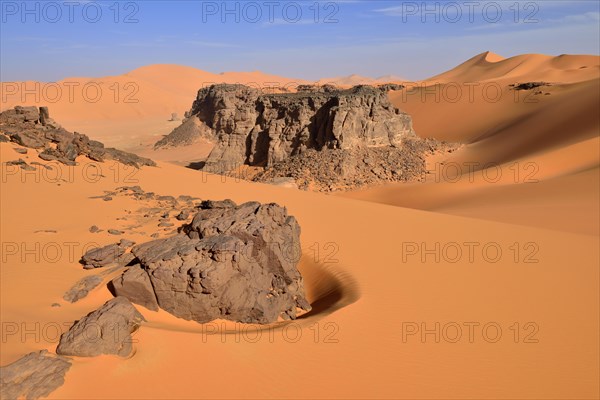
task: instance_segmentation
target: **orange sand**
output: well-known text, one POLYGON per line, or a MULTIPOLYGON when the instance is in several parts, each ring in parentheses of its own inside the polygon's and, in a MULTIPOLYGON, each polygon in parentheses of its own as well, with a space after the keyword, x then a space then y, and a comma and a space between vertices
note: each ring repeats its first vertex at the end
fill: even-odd
MULTIPOLYGON (((118 237, 87 232, 93 223, 105 229, 127 227, 129 222, 119 219, 138 204, 121 197, 109 202, 89 198, 127 183, 164 195, 190 194, 205 199, 257 200, 285 205, 301 224, 304 255, 301 266, 314 312, 290 325, 278 325, 256 337, 232 323, 223 325, 228 334, 207 334, 221 328, 220 322, 204 326, 138 307, 148 321, 134 337, 136 354, 127 360, 108 356, 75 360, 64 385, 49 397, 54 399, 121 398, 593 398, 599 397, 599 352, 598 143, 597 107, 598 57, 570 56, 521 56, 508 60, 484 54, 433 80, 459 79, 463 82, 492 79, 504 82, 546 80, 558 83, 533 106, 511 102, 458 104, 398 100, 400 92, 390 94, 395 103, 414 115, 416 131, 421 135, 464 140, 468 145, 452 155, 452 161, 488 161, 500 163, 504 175, 494 184, 480 174, 461 176, 457 182, 435 182, 431 174, 427 183, 386 186, 343 195, 366 201, 226 179, 160 161, 157 168, 145 168, 132 175, 107 163, 98 165, 104 176, 98 180, 81 178, 91 162, 85 160, 70 170, 75 178, 60 183, 2 165, 1 220, 2 244, 17 244, 17 252, 4 250, 0 279, 2 324, 16 324, 20 331, 3 338, 0 364, 10 363, 28 352, 57 345, 49 323, 69 324, 106 301, 111 295, 102 287, 80 302, 67 305, 61 295, 86 272, 76 263, 84 243, 113 243, 118 237), (74 241, 76 258, 64 255, 54 262, 48 254, 37 263, 32 255, 23 254, 22 247, 48 249, 55 243, 63 250, 74 241), (511 176, 510 162, 537 164, 536 183, 526 183, 511 176), (31 327, 38 321, 40 337, 20 337, 22 322, 31 327), (433 331, 438 322, 439 343, 433 332, 421 337, 422 327, 433 331), (580 64, 587 64, 590 73, 577 70, 580 64), (54 230, 58 233, 33 233, 39 230, 54 230)), ((1 162, 19 158, 40 161, 31 149, 26 157, 15 153, 13 144, 1 143, 1 162)), ((74 121, 81 108, 65 106, 52 114, 59 122, 74 121)), ((164 117, 172 110, 185 110, 198 87, 189 87, 186 100, 163 107, 164 117)), ((148 128, 146 139, 170 128, 164 120, 154 125, 139 117, 148 128)), ((117 131, 121 122, 138 118, 124 114, 105 123, 117 131)), ((139 242, 147 240, 152 227, 144 227, 145 233, 123 235, 139 242)), ((157 76, 141 68, 135 78, 158 82, 157 76)), ((127 136, 114 142, 127 143, 127 136)))

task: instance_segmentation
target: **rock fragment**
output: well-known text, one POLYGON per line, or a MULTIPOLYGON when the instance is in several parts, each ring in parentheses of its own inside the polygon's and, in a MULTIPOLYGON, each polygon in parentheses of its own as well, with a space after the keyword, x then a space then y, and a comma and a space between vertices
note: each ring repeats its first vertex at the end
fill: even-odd
POLYGON ((62 334, 57 349, 57 354, 70 356, 91 357, 103 354, 111 354, 126 357, 130 355, 133 349, 131 334, 137 330, 145 319, 125 297, 117 297, 108 301, 102 306, 74 323, 68 331, 62 334))
POLYGON ((64 377, 71 366, 71 361, 67 358, 50 354, 46 349, 41 351, 30 353, 10 364, 0 368, 0 398, 8 400, 21 398, 32 399, 36 399, 46 397, 58 388, 64 384, 64 377))
POLYGON ((103 280, 101 276, 95 275, 90 275, 92 276, 87 276, 81 279, 71 288, 64 294, 63 299, 69 302, 73 303, 87 296, 91 290, 98 286, 103 280))

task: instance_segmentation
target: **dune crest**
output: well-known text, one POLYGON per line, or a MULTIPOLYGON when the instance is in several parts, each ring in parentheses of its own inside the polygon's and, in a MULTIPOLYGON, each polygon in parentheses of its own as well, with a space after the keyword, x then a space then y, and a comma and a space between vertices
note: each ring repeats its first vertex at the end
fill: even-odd
POLYGON ((552 56, 540 54, 526 54, 505 58, 490 52, 484 52, 472 58, 452 69, 441 74, 426 79, 427 82, 473 82, 507 78, 523 81, 534 76, 533 80, 542 80, 559 81, 565 83, 572 83, 597 78, 600 70, 600 64, 597 56, 591 55, 568 55, 552 56))
POLYGON ((409 207, 484 219, 496 220, 594 235, 599 235, 598 208, 598 182, 594 179, 600 166, 598 105, 600 101, 600 56, 562 55, 555 57, 538 54, 526 54, 504 59, 492 53, 486 52, 477 55, 456 67, 409 89, 389 93, 392 103, 412 116, 416 135, 467 144, 445 159, 431 160, 429 167, 431 174, 427 183, 412 185, 387 185, 340 195, 402 207, 409 207), (460 176, 444 176, 444 172, 454 168, 460 176), (497 181, 487 178, 500 172, 502 178, 497 181), (562 193, 549 200, 540 200, 553 193, 562 193), (542 212, 538 207, 541 201, 546 205, 542 212), (526 82, 523 88, 514 85, 526 82), (532 180, 524 179, 531 174, 532 180))

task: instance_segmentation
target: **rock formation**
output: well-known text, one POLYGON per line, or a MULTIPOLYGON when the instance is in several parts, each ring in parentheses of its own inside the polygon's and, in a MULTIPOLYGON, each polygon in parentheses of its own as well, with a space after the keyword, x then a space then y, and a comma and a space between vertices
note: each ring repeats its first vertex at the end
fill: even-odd
POLYGON ((132 345, 131 334, 136 331, 145 319, 125 297, 117 297, 108 301, 102 306, 73 324, 70 329, 61 336, 56 354, 72 356, 91 357, 103 354, 111 354, 126 357, 132 353, 132 345))
MULTIPOLYGON (((190 118, 184 122, 195 137, 208 132, 217 143, 206 162, 206 169, 220 171, 232 169, 243 164, 268 167, 309 149, 350 149, 362 147, 401 146, 405 138, 414 136, 411 117, 397 109, 390 103, 385 90, 369 86, 357 86, 343 91, 330 86, 316 89, 310 86, 302 86, 297 93, 262 94, 259 90, 242 85, 219 84, 200 89, 189 114, 190 118), (195 117, 197 122, 188 122, 195 117)), ((180 138, 184 125, 158 143, 158 147, 170 144, 187 143, 180 138)))
POLYGON ((85 277, 81 279, 63 295, 63 299, 72 303, 76 302, 85 297, 89 294, 89 292, 99 285, 103 280, 101 276, 97 275, 91 275, 85 277))
POLYGON ((156 296, 148 274, 139 264, 129 268, 120 276, 112 280, 109 287, 115 296, 121 296, 125 297, 135 304, 138 304, 156 312, 159 308, 156 296))
POLYGON ((122 276, 112 280, 112 288, 116 295, 123 296, 154 311, 159 307, 179 317, 204 323, 218 318, 247 323, 268 323, 276 321, 280 317, 284 319, 296 319, 296 309, 311 310, 305 298, 302 278, 296 267, 300 255, 299 240, 300 229, 295 219, 287 214, 285 209, 275 204, 246 203, 238 206, 230 200, 220 201, 205 201, 191 223, 183 225, 179 235, 138 245, 131 249, 142 267, 131 267, 122 276))
POLYGON ((19 158, 18 160, 9 161, 5 163, 8 166, 18 166, 22 169, 28 171, 35 171, 36 169, 25 161, 23 159, 19 158))
POLYGON ((130 263, 134 259, 133 255, 129 252, 126 251, 136 243, 125 239, 122 239, 119 243, 107 245, 102 247, 90 249, 82 256, 81 262, 84 266, 85 269, 89 269, 100 268, 108 266, 125 266, 130 263))
POLYGON ((192 116, 185 119, 181 125, 176 128, 167 136, 158 141, 155 145, 155 149, 162 148, 190 145, 197 141, 199 138, 214 139, 214 133, 210 128, 201 122, 199 118, 195 116, 192 116))
POLYGON ((4 400, 15 400, 19 398, 34 399, 45 397, 64 384, 64 376, 71 366, 71 362, 68 358, 52 355, 47 350, 43 350, 38 352, 33 352, 6 366, 0 368, 0 398, 4 400))
POLYGON ((514 88, 514 90, 531 90, 539 87, 546 86, 551 86, 551 84, 546 82, 527 82, 523 83, 520 83, 508 85, 514 88))
POLYGON ((96 161, 113 160, 137 167, 148 165, 155 165, 154 161, 112 148, 105 148, 103 144, 76 132, 72 133, 64 129, 51 118, 47 107, 22 107, 18 106, 12 109, 0 113, 0 136, 6 136, 9 140, 22 146, 40 150, 39 157, 47 161, 57 161, 67 165, 75 165, 76 158, 82 155, 96 161))
POLYGON ((252 181, 276 184, 287 178, 291 178, 300 189, 316 191, 326 191, 351 190, 358 187, 391 182, 419 181, 424 179, 426 174, 425 155, 434 153, 454 150, 455 146, 447 145, 434 140, 415 138, 406 138, 402 148, 390 147, 369 147, 344 150, 335 150, 329 149, 318 151, 312 149, 282 161, 252 177, 252 181))

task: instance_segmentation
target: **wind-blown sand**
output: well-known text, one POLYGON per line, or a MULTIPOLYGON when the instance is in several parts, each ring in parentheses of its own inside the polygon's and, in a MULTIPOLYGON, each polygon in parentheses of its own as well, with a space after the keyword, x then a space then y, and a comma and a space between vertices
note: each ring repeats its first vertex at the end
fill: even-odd
MULTIPOLYGON (((220 321, 204 326, 138 307, 148 321, 134 336, 136 352, 129 360, 106 356, 75 360, 64 385, 48 398, 437 398, 598 398, 599 346, 598 150, 597 97, 598 78, 576 71, 581 62, 597 73, 598 57, 530 57, 536 62, 528 74, 507 75, 513 61, 482 54, 447 79, 496 79, 508 83, 551 79, 554 84, 538 103, 526 105, 507 100, 491 103, 451 104, 400 100, 401 92, 390 94, 396 105, 412 114, 418 134, 462 141, 469 144, 452 155, 451 162, 501 162, 502 176, 495 184, 482 171, 460 177, 457 182, 436 182, 432 173, 428 183, 386 186, 335 196, 306 192, 208 175, 165 162, 136 172, 114 164, 93 164, 105 175, 96 180, 89 160, 80 159, 80 166, 62 169, 66 182, 57 182, 49 176, 2 166, 1 216, 2 243, 18 245, 17 253, 4 251, 0 276, 2 322, 19 331, 3 338, 0 362, 3 366, 28 352, 44 348, 54 351, 57 341, 54 322, 66 330, 70 324, 112 297, 102 286, 82 301, 70 305, 60 299, 75 281, 88 274, 77 262, 84 244, 109 244, 121 237, 87 232, 90 226, 125 229, 133 222, 120 219, 140 205, 121 197, 108 202, 90 198, 121 185, 136 185, 162 195, 191 195, 206 199, 276 202, 287 207, 301 224, 304 255, 300 265, 314 311, 290 325, 281 324, 258 335, 226 322, 223 335, 220 321), (30 329, 38 322, 39 341, 32 333, 22 339, 22 322, 30 329), (38 244, 41 260, 23 251, 38 244), (422 328, 434 330, 437 322, 439 341, 432 332, 421 338, 422 328), (51 251, 58 246, 63 255, 56 261, 51 251), (530 176, 526 162, 539 168, 530 176), (538 74, 541 65, 555 70, 538 74), (33 232, 54 229, 56 233, 33 232), (518 180, 513 174, 517 162, 518 180)), ((0 143, 1 162, 22 158, 41 162, 32 150, 25 156, 15 153, 14 144, 0 143)), ((149 240, 153 226, 144 226, 122 236, 140 242, 149 240)), ((53 117, 63 123, 69 108, 56 112, 50 104, 53 117)), ((183 108, 188 107, 196 91, 193 87, 183 108)), ((140 117, 149 129, 163 129, 140 117)), ((117 118, 106 125, 121 126, 117 118)), ((529 59, 521 55, 519 66, 529 59)))

